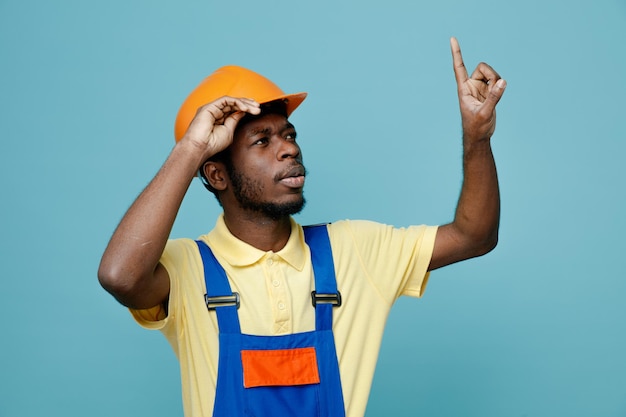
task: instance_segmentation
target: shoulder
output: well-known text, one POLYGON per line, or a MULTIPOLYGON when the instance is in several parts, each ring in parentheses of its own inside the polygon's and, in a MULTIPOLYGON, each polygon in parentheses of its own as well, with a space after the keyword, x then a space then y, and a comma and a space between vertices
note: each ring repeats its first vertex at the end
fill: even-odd
POLYGON ((345 219, 330 223, 327 226, 330 234, 339 235, 337 234, 374 233, 382 229, 389 227, 388 225, 367 220, 353 220, 345 219))
POLYGON ((337 257, 358 255, 368 264, 382 259, 391 260, 410 259, 416 254, 421 257, 430 259, 433 248, 437 230, 437 226, 417 225, 406 227, 396 227, 386 224, 363 220, 343 220, 328 225, 330 240, 333 252, 337 257))
POLYGON ((195 273, 202 268, 202 262, 197 244, 194 239, 186 238, 179 238, 177 239, 171 239, 167 241, 164 251, 160 259, 160 263, 165 267, 169 274, 172 281, 177 280, 179 276, 184 276, 191 273, 195 273))
POLYGON ((162 258, 162 260, 170 260, 175 261, 176 259, 185 258, 198 251, 197 243, 193 239, 187 238, 178 238, 176 239, 169 239, 166 244, 162 258))
POLYGON ((419 239, 432 234, 436 231, 437 226, 418 225, 403 227, 396 227, 392 225, 366 220, 342 220, 328 224, 328 229, 331 240, 340 240, 348 238, 353 239, 367 238, 374 239, 380 239, 415 238, 419 239))

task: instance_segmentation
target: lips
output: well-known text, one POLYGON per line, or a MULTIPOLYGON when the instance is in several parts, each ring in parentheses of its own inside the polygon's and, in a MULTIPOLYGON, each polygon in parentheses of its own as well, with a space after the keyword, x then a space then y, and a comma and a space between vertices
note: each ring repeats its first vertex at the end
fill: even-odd
POLYGON ((304 166, 300 164, 291 167, 279 175, 277 177, 277 182, 281 183, 291 188, 300 188, 304 186, 306 172, 304 166))

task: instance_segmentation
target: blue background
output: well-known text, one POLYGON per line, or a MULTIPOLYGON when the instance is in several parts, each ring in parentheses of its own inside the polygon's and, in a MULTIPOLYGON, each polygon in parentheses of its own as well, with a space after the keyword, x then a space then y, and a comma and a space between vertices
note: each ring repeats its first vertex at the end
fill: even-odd
MULTIPOLYGON (((503 191, 500 245, 490 255, 435 271, 423 300, 401 298, 390 317, 366 416, 626 416, 626 282, 624 246, 626 204, 624 186, 626 67, 626 4, 623 0, 579 1, 468 2, 457 0, 431 2, 334 0, 298 1, 56 1, 0 0, 1 247, 2 264, 0 315, 4 321, 0 345, 0 416, 182 416, 177 359, 160 333, 141 330, 126 311, 98 286, 95 270, 109 237, 125 210, 158 169, 173 145, 173 120, 183 98, 206 75, 225 63, 247 66, 273 79, 287 92, 306 91, 311 95, 293 116, 310 174, 306 189, 308 206, 297 219, 304 223, 364 218, 401 226, 418 223, 439 224, 451 221, 461 182, 460 120, 448 41, 450 36, 458 36, 468 68, 486 60, 509 82, 498 108, 498 126, 493 141, 503 191)), ((220 209, 212 197, 194 180, 171 235, 194 237, 210 229, 220 209)))

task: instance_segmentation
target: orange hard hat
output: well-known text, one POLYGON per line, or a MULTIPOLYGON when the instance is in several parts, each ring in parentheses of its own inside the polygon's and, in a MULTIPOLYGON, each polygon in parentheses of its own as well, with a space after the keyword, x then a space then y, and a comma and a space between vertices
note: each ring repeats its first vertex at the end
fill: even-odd
POLYGON ((277 100, 282 100, 286 103, 287 117, 302 103, 308 93, 286 94, 274 83, 258 73, 239 66, 230 65, 219 68, 205 79, 193 90, 180 107, 175 124, 175 138, 178 142, 183 136, 196 114, 198 108, 223 96, 251 98, 262 104, 277 100))

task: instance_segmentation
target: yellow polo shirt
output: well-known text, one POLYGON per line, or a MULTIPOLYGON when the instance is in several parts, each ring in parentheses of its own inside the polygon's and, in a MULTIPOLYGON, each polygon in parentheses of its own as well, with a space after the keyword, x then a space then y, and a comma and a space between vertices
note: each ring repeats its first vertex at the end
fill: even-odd
MULTIPOLYGON (((427 268, 431 258, 437 226, 414 226, 407 228, 397 228, 372 222, 343 220, 328 225, 338 287, 342 295, 342 306, 333 310, 333 329, 336 345, 347 417, 364 416, 386 319, 393 303, 400 295, 420 297, 424 291, 428 277, 427 268)), ((241 305, 238 311, 242 333, 261 335, 278 335, 315 330, 315 313, 310 296, 314 283, 309 248, 305 244, 302 228, 292 219, 292 231, 286 246, 278 252, 262 252, 231 235, 220 215, 213 231, 200 237, 209 245, 228 276, 232 290, 240 294, 241 305)), ((196 243, 190 239, 175 239, 168 242, 161 260, 171 279, 168 316, 158 307, 148 310, 130 310, 137 322, 145 328, 161 330, 171 345, 180 363, 184 412, 187 417, 212 416, 218 365, 218 327, 215 312, 209 313, 204 302, 205 286, 202 261, 196 243)))

